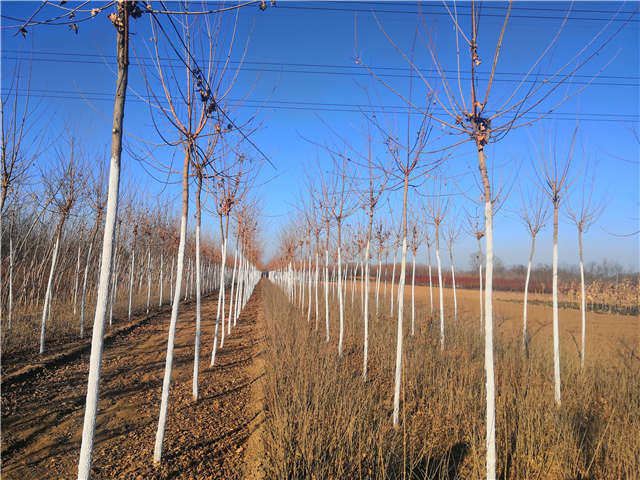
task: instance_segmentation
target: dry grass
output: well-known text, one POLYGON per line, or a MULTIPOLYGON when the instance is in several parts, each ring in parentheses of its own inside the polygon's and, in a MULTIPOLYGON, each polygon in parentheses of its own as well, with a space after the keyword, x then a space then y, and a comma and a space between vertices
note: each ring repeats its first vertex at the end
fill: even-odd
MULTIPOLYGON (((341 359, 337 355, 337 302, 332 301, 331 343, 324 343, 324 317, 322 312, 319 332, 306 322, 306 311, 300 313, 276 286, 265 286, 265 313, 269 345, 266 362, 265 403, 265 459, 268 478, 389 478, 484 479, 484 391, 483 346, 477 327, 477 317, 466 311, 457 326, 447 317, 446 350, 440 351, 437 322, 426 321, 423 302, 417 305, 416 336, 410 336, 410 304, 406 323, 402 397, 401 426, 395 431, 391 425, 393 365, 396 321, 388 317, 388 305, 381 308, 387 315, 371 319, 369 380, 362 381, 362 330, 358 296, 353 306, 347 294, 345 353, 341 359)), ((528 357, 523 354, 519 337, 499 328, 495 348, 496 361, 498 474, 503 479, 610 479, 637 478, 640 467, 640 365, 625 366, 616 355, 602 354, 589 359, 582 373, 575 353, 564 347, 562 359, 563 405, 557 409, 553 402, 552 363, 548 342, 533 342, 528 357)))

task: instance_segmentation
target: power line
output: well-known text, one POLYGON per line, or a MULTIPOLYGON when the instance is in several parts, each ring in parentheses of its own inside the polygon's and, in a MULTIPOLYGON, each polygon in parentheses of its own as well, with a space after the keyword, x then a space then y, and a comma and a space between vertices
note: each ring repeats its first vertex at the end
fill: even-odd
MULTIPOLYGON (((397 105, 376 105, 295 101, 256 99, 252 100, 230 99, 230 102, 240 101, 253 104, 246 107, 258 107, 262 106, 266 109, 289 110, 322 111, 352 113, 379 113, 383 111, 393 114, 407 114, 407 106, 397 105)), ((526 118, 537 118, 543 114, 548 118, 560 120, 568 120, 601 121, 626 123, 640 121, 640 114, 627 114, 607 112, 581 112, 577 113, 569 112, 550 112, 532 111, 526 118)), ((35 98, 44 98, 68 100, 112 101, 113 95, 109 93, 92 92, 50 91, 32 89, 32 91, 39 91, 44 93, 18 93, 19 96, 29 96, 35 98)), ((143 99, 129 98, 126 102, 146 103, 143 99)), ((423 115, 418 112, 411 112, 416 115, 423 115)))
MULTIPOLYGON (((297 74, 347 76, 370 76, 369 72, 364 72, 361 67, 356 66, 317 64, 277 62, 229 62, 240 65, 237 70, 252 72, 288 73, 297 74), (291 66, 303 68, 309 67, 345 69, 356 69, 361 71, 300 70, 294 69, 249 67, 241 65, 243 63, 254 65, 291 66)), ((608 75, 598 75, 596 79, 592 81, 594 75, 582 74, 571 75, 570 83, 578 85, 588 84, 592 85, 630 87, 640 87, 640 82, 633 83, 610 81, 598 81, 598 79, 640 80, 640 76, 608 75), (584 78, 586 81, 577 81, 573 78, 584 78)), ((524 76, 525 72, 496 72, 501 78, 495 78, 493 82, 508 83, 534 83, 554 74, 546 73, 529 74, 529 78, 524 80, 517 78, 502 78, 501 75, 524 76)), ((61 59, 49 58, 36 58, 20 56, 4 56, 4 60, 49 62, 55 63, 104 64, 104 61, 92 60, 61 59)), ((377 76, 388 78, 409 78, 412 74, 394 73, 378 73, 377 76)), ((436 73, 431 75, 427 74, 421 75, 427 79, 437 80, 442 79, 435 69, 424 69, 436 73)), ((399 67, 371 67, 372 70, 382 69, 389 70, 411 71, 411 69, 399 67)), ((130 63, 142 66, 156 66, 156 63, 148 63, 131 61, 130 63)), ((457 81, 457 72, 451 72, 444 78, 457 81)), ((550 84, 557 83, 565 83, 561 78, 547 82, 550 84)), ((180 62, 176 59, 166 59, 169 63, 160 66, 171 66, 171 62, 180 62)), ((461 77, 460 80, 468 81, 471 77, 461 77)), ((461 70, 461 74, 467 74, 471 71, 461 70)), ((144 58, 140 59, 152 61, 149 57, 144 58)), ((479 78, 481 82, 487 78, 479 78)), ((60 55, 74 55, 68 53, 60 55)))
MULTIPOLYGON (((283 5, 281 4, 276 8, 281 9, 304 10, 317 10, 337 12, 358 13, 375 13, 408 14, 417 15, 421 12, 418 10, 399 10, 393 9, 389 10, 375 9, 343 8, 311 6, 299 6, 283 5)), ((569 16, 570 21, 607 21, 636 23, 640 20, 629 18, 613 18, 579 17, 573 17, 569 16)), ((517 18, 543 20, 562 20, 564 17, 537 15, 510 14, 510 18, 517 18)), ((430 11, 425 13, 432 15, 445 16, 450 17, 449 13, 445 11, 430 11)), ((492 17, 504 19, 504 15, 499 14, 483 13, 481 17, 492 17)), ((470 16, 471 13, 464 13, 458 12, 458 16, 470 16)), ((637 10, 629 12, 624 12, 634 16, 637 10)), ((610 14, 615 14, 615 12, 610 12, 610 14)))

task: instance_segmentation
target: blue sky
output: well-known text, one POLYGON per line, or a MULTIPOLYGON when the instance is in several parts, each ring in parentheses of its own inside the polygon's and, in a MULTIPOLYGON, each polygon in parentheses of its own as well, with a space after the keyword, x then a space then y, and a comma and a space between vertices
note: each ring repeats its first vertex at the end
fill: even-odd
MULTIPOLYGON (((421 3, 422 18, 415 3, 404 2, 386 3, 358 2, 309 3, 281 2, 263 12, 253 5, 242 9, 233 60, 240 60, 246 39, 250 35, 245 61, 230 97, 248 99, 231 114, 238 124, 255 115, 254 125, 261 126, 251 138, 278 168, 262 165, 257 193, 264 208, 263 231, 267 255, 274 250, 280 228, 287 224, 304 187, 305 174, 317 171, 316 162, 330 169, 327 153, 310 142, 332 141, 328 125, 358 148, 365 148, 359 130, 364 118, 359 110, 370 104, 388 106, 389 120, 397 123, 401 139, 406 119, 404 101, 355 63, 356 43, 360 57, 392 87, 407 93, 411 69, 383 33, 409 55, 417 23, 424 22, 416 41, 415 62, 437 85, 424 31, 427 27, 440 62, 455 80, 455 38, 451 20, 441 3, 421 3), (372 9, 383 29, 377 26, 372 9)), ((510 196, 496 219, 496 254, 507 264, 526 262, 529 248, 528 234, 515 212, 520 206, 519 189, 535 190, 537 153, 534 144, 541 138, 554 138, 559 155, 565 155, 578 116, 580 122, 573 164, 577 167, 585 160, 597 170, 596 197, 605 199, 607 207, 600 220, 585 235, 585 261, 615 260, 630 269, 639 270, 639 238, 618 236, 639 230, 640 190, 639 150, 640 106, 639 15, 635 16, 575 77, 533 110, 537 112, 558 104, 566 92, 574 93, 591 81, 581 94, 558 106, 557 111, 535 125, 511 131, 505 139, 486 148, 496 185, 514 185, 510 196)), ((24 38, 11 29, 2 29, 2 87, 4 93, 17 59, 32 58, 32 96, 41 102, 42 121, 53 118, 45 133, 53 137, 65 127, 81 138, 87 152, 103 152, 108 146, 113 103, 115 38, 113 27, 103 14, 80 25, 77 35, 64 26, 36 26, 24 38)), ((515 2, 489 103, 503 100, 554 37, 568 5, 560 2, 515 2)), ((544 73, 554 72, 580 51, 619 9, 626 13, 638 8, 637 3, 576 2, 556 46, 539 69, 544 73)), ((477 198, 475 151, 468 143, 454 150, 443 168, 458 212, 473 208, 462 192, 477 198)), ((479 51, 482 73, 489 69, 506 6, 497 2, 483 4, 479 51)), ((130 86, 144 96, 145 88, 135 56, 148 63, 150 30, 148 16, 132 21, 132 59, 130 86)), ((124 124, 128 134, 158 143, 146 104, 129 92, 124 124)), ((123 179, 149 191, 178 200, 178 186, 161 187, 135 159, 125 153, 123 179)), ((562 217, 560 229, 560 262, 572 265, 577 259, 577 237, 574 226, 562 217)), ((17 23, 6 17, 28 18, 39 3, 2 2, 3 27, 17 23)), ((534 264, 551 262, 551 233, 548 227, 540 234, 534 264)), ((465 268, 476 241, 463 233, 456 245, 456 264, 465 268)), ((468 3, 457 3, 464 31, 469 29, 468 3)), ((578 198, 583 180, 577 177, 568 195, 578 198)), ((425 88, 414 78, 414 98, 424 98, 425 88)), ((164 148, 155 152, 162 162, 171 159, 172 149, 164 148)), ((615 20, 601 37, 608 38, 622 23, 615 20)), ((234 14, 225 14, 223 34, 227 34, 234 14)), ((164 50, 162 55, 178 67, 173 51, 164 50)), ((400 195, 392 193, 388 202, 398 207, 400 195)), ((384 145, 375 144, 376 155, 384 158, 384 145)), ((43 18, 57 10, 47 6, 41 13, 43 18)), ((260 153, 246 146, 246 154, 260 157, 260 153)), ((435 144, 451 143, 451 137, 442 137, 435 144)), ((132 148, 144 149, 129 136, 132 148)), ((414 204, 421 200, 413 191, 414 204)), ((41 161, 49 162, 46 151, 41 161)))

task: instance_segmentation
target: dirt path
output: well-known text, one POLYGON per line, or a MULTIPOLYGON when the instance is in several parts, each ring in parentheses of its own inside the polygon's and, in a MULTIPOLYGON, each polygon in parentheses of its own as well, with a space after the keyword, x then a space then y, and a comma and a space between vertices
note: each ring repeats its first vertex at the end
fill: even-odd
MULTIPOLYGON (((262 308, 262 285, 259 284, 223 348, 219 349, 215 367, 209 369, 209 363, 215 319, 216 300, 209 299, 202 304, 202 337, 200 383, 200 400, 195 404, 191 399, 194 336, 195 332, 195 304, 182 306, 177 328, 169 414, 162 463, 158 466, 153 465, 152 456, 164 366, 169 313, 161 314, 115 340, 105 349, 93 465, 92 478, 161 479, 175 478, 198 479, 221 478, 227 479, 242 478, 245 471, 244 458, 249 437, 259 424, 260 408, 252 404, 256 392, 254 385, 263 373, 256 359, 263 347, 257 326, 262 308)), ((85 353, 62 366, 47 368, 2 389, 2 474, 5 479, 60 479, 76 477, 83 417, 89 354, 85 353)))

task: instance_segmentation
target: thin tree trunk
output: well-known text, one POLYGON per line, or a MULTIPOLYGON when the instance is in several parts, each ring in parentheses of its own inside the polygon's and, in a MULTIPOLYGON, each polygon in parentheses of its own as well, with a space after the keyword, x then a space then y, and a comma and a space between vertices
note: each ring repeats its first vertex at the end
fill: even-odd
POLYGON ((523 312, 523 347, 526 351, 528 347, 527 326, 527 311, 528 293, 528 289, 530 278, 531 267, 534 254, 535 246, 535 235, 532 236, 531 249, 528 264, 526 277, 525 284, 523 312))
POLYGON ((408 174, 405 174, 404 182, 403 203, 402 233, 403 237, 401 259, 401 269, 398 287, 398 312, 397 335, 396 351, 395 370, 394 394, 393 423, 394 427, 398 425, 399 419, 400 395, 402 371, 403 328, 404 292, 406 269, 407 231, 407 205, 408 183, 408 174))
POLYGON ((369 301, 369 255, 370 241, 368 237, 365 252, 365 259, 363 260, 364 268, 364 279, 365 283, 364 288, 364 305, 363 307, 364 311, 363 315, 364 327, 363 365, 363 380, 367 379, 368 362, 369 324, 369 315, 368 311, 369 301))
POLYGON ((159 280, 159 298, 158 307, 160 308, 162 307, 163 299, 163 267, 164 269, 163 262, 163 255, 161 251, 160 257, 160 261, 159 280))
POLYGON ((56 230, 55 242, 48 281, 45 295, 41 326, 40 341, 40 354, 43 354, 45 349, 45 340, 46 324, 49 318, 51 304, 52 288, 55 271, 57 262, 62 229, 66 216, 62 215, 56 230))
POLYGON ((581 277, 581 368, 584 368, 585 354, 586 321, 585 294, 584 268, 583 263, 583 255, 582 228, 579 228, 578 232, 579 236, 580 273, 581 277))
MULTIPOLYGON (((92 252, 95 235, 94 234, 90 243, 87 255, 83 280, 83 283, 81 297, 80 320, 80 339, 84 338, 84 315, 85 305, 87 286, 88 275, 92 252)), ((97 233, 97 227, 95 232, 97 233)))
POLYGON ((445 334, 444 329, 444 316, 443 293, 443 288, 442 275, 441 262, 439 248, 439 224, 436 224, 435 228, 436 244, 436 257, 438 270, 439 292, 440 319, 440 337, 441 349, 444 349, 445 334))
MULTIPOLYGON (((8 315, 7 328, 11 330, 13 311, 13 283, 14 261, 13 243, 12 238, 11 230, 10 228, 9 239, 9 274, 8 297, 8 315)), ((584 339, 583 344, 584 346, 584 339)), ((1 236, 1 230, 0 233, 1 236)))
POLYGON ((391 317, 393 315, 394 295, 395 272, 396 266, 396 262, 397 248, 394 247, 393 266, 391 283, 390 302, 390 313, 391 317))
POLYGON ((486 409, 486 458, 487 480, 495 480, 496 476, 495 420, 495 391, 493 345, 492 291, 493 261, 493 209, 491 192, 483 149, 479 145, 478 150, 479 168, 481 172, 484 190, 485 212, 486 265, 485 272, 486 277, 485 288, 485 339, 486 409))
MULTIPOLYGON (((327 246, 326 252, 325 269, 325 315, 326 337, 326 341, 328 344, 330 340, 329 331, 329 304, 328 300, 329 294, 329 267, 328 269, 329 256, 328 245, 327 246)), ((328 243, 328 238, 326 242, 328 243)))
POLYGON ((483 286, 482 265, 482 261, 483 257, 482 250, 481 237, 477 238, 479 250, 479 259, 478 263, 479 275, 479 296, 480 318, 480 331, 482 331, 483 321, 483 286))
POLYGON ((316 258, 315 281, 314 279, 315 285, 315 330, 318 331, 319 309, 318 289, 319 271, 319 255, 316 249, 316 258))
POLYGON ((194 401, 198 401, 198 380, 200 352, 201 322, 201 297, 200 244, 201 214, 201 194, 202 180, 200 175, 197 176, 196 209, 196 327, 194 353, 193 380, 192 383, 192 396, 194 401))
POLYGON ((342 281, 341 248, 341 224, 342 223, 338 222, 337 230, 338 234, 337 242, 338 266, 338 276, 337 280, 338 284, 339 306, 339 333, 338 352, 339 356, 342 356, 343 350, 344 324, 344 304, 342 285, 342 281))
POLYGON ((137 232, 137 228, 135 225, 133 235, 131 253, 130 280, 129 291, 128 314, 128 320, 131 320, 132 307, 133 285, 134 281, 135 259, 135 252, 137 232))
POLYGON ((82 241, 79 241, 77 259, 75 275, 74 289, 73 302, 73 316, 75 317, 77 310, 77 295, 79 283, 80 259, 81 255, 81 251, 82 241))
POLYGON ((555 200, 554 205, 553 245, 553 264, 552 287, 553 326, 554 369, 554 396, 556 405, 561 406, 561 391, 560 368, 559 339, 558 310, 558 223, 558 218, 559 204, 555 200))
POLYGON ((452 278, 453 297, 454 301, 454 322, 457 322, 457 296, 456 292, 455 271, 453 255, 453 250, 451 246, 450 247, 450 258, 452 278))
POLYGON ((126 1, 116 7, 121 20, 121 27, 118 31, 117 40, 118 74, 113 119, 111 157, 104 236, 96 305, 93 328, 85 412, 78 471, 78 480, 88 480, 90 475, 99 391, 99 386, 106 307, 109 291, 109 281, 111 277, 112 256, 118 205, 122 137, 124 109, 128 75, 129 5, 126 1))
POLYGON ((173 305, 169 329, 164 376, 162 389, 160 413, 156 435, 153 458, 155 463, 161 462, 162 449, 168 410, 171 375, 173 363, 173 354, 180 298, 180 291, 183 277, 188 209, 189 171, 191 150, 192 146, 187 144, 185 150, 185 154, 183 178, 183 189, 182 212, 176 281, 173 305))
POLYGON ((411 325, 411 335, 414 336, 415 334, 415 278, 416 256, 416 252, 414 249, 413 254, 412 280, 411 303, 412 310, 411 325))

